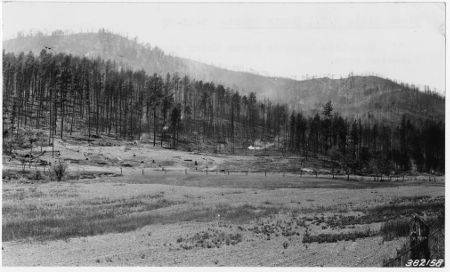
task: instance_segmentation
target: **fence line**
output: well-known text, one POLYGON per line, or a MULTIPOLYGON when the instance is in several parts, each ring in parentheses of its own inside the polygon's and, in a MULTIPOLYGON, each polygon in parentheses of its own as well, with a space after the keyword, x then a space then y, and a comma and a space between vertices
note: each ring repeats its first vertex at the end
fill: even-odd
MULTIPOLYGON (((256 174, 263 174, 263 172, 266 176, 273 175, 281 175, 284 177, 291 175, 292 176, 304 176, 322 178, 329 178, 334 176, 334 179, 347 179, 347 174, 341 174, 325 173, 305 171, 279 171, 257 170, 235 170, 219 169, 221 170, 195 169, 186 168, 180 169, 167 169, 163 167, 145 167, 143 168, 155 171, 162 170, 168 172, 185 172, 185 174, 190 173, 207 173, 218 174, 220 173, 227 174, 239 173, 248 175, 249 173, 256 174)), ((399 175, 395 175, 387 176, 381 181, 380 181, 379 176, 369 175, 362 175, 350 174, 349 177, 350 180, 356 180, 373 181, 374 178, 377 178, 376 182, 402 182, 407 179, 413 179, 416 181, 435 181, 436 177, 430 180, 424 177, 405 176, 399 175)))

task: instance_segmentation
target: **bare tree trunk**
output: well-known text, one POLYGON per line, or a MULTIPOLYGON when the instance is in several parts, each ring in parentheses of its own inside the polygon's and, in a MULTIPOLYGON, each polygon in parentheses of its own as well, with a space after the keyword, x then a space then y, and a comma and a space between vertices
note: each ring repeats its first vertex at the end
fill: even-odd
POLYGON ((154 125, 153 130, 153 146, 156 146, 156 134, 157 128, 156 111, 156 105, 153 110, 153 127, 154 125))
POLYGON ((61 121, 60 126, 61 124, 60 133, 60 138, 63 139, 63 135, 64 121, 64 100, 62 96, 61 99, 61 121))

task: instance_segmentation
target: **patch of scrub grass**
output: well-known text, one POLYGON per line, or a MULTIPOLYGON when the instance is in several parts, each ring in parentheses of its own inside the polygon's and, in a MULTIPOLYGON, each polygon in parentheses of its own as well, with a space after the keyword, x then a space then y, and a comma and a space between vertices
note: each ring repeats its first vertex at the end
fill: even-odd
POLYGON ((375 232, 369 229, 368 229, 364 231, 358 231, 346 233, 340 233, 324 234, 312 235, 307 232, 303 237, 302 242, 305 243, 315 243, 313 242, 322 243, 334 243, 340 241, 354 241, 357 239, 375 236, 379 234, 378 232, 375 232))
POLYGON ((409 203, 381 205, 367 210, 359 210, 365 213, 363 216, 347 216, 335 215, 326 219, 325 222, 329 227, 344 227, 349 225, 362 224, 368 224, 380 222, 386 222, 390 220, 394 220, 400 218, 411 218, 412 214, 425 215, 429 216, 432 215, 436 215, 444 210, 444 201, 440 199, 436 200, 433 200, 429 202, 409 203))
POLYGON ((195 247, 208 248, 219 248, 225 245, 235 245, 243 241, 243 237, 241 233, 227 233, 223 231, 220 231, 216 229, 208 228, 208 231, 203 231, 196 233, 192 236, 187 238, 179 237, 176 241, 180 246, 182 248, 187 250, 195 247))
POLYGON ((45 196, 46 195, 35 187, 23 187, 25 188, 21 188, 10 190, 5 190, 5 188, 2 195, 3 199, 4 200, 14 200, 21 201, 27 198, 41 198, 45 196))
POLYGON ((165 223, 170 223, 186 221, 206 222, 215 221, 223 221, 238 224, 248 223, 253 220, 259 218, 266 217, 273 214, 279 213, 281 209, 276 207, 254 206, 247 204, 236 206, 221 204, 213 207, 188 210, 181 213, 169 214, 160 219, 165 223))
POLYGON ((382 234, 384 242, 385 241, 389 241, 399 237, 405 237, 409 235, 410 229, 411 221, 412 220, 404 218, 400 218, 402 219, 390 220, 388 221, 382 225, 380 229, 380 233, 382 234))
POLYGON ((62 205, 54 203, 49 203, 37 205, 21 205, 17 203, 3 205, 2 240, 7 241, 28 238, 33 238, 45 240, 58 239, 65 239, 71 237, 95 235, 105 233, 131 231, 149 224, 155 223, 155 218, 144 213, 177 204, 180 202, 173 202, 162 198, 154 199, 149 198, 139 199, 133 198, 131 199, 120 199, 116 200, 104 199, 96 199, 83 201, 79 202, 75 201, 71 201, 62 205))
POLYGON ((67 188, 58 188, 56 189, 51 189, 48 194, 51 196, 57 197, 60 198, 74 198, 79 196, 79 194, 75 189, 67 188))
POLYGON ((422 195, 424 196, 405 196, 399 197, 390 202, 390 204, 401 204, 407 202, 417 203, 420 202, 430 201, 432 200, 430 196, 426 195, 422 195))
POLYGON ((376 207, 369 209, 369 213, 372 215, 381 216, 392 216, 405 215, 409 215, 413 213, 430 212, 435 212, 440 210, 444 208, 444 199, 438 199, 436 200, 432 200, 428 202, 415 202, 398 204, 394 204, 384 205, 376 207))
POLYGON ((157 223, 154 217, 150 216, 130 215, 125 215, 116 217, 110 214, 105 214, 105 216, 100 215, 95 217, 90 217, 78 218, 74 217, 64 218, 41 218, 19 222, 12 222, 3 224, 3 230, 2 237, 3 241, 7 241, 33 237, 41 240, 64 239, 75 237, 97 235, 105 233, 117 233, 131 231, 150 224, 157 223))
MULTIPOLYGON (((254 222, 251 226, 246 228, 245 229, 254 233, 259 236, 265 237, 269 241, 273 235, 277 237, 281 236, 286 237, 296 236, 300 236, 300 229, 306 227, 306 223, 304 219, 295 216, 291 214, 291 216, 286 218, 281 218, 277 219, 272 217, 267 218, 263 218, 254 222)), ((244 228, 240 227, 243 231, 244 228)))
MULTIPOLYGON (((40 170, 30 169, 23 170, 7 169, 2 170, 2 178, 3 182, 8 182, 15 181, 21 183, 35 183, 37 182, 42 183, 47 182, 51 180, 51 176, 56 180, 54 172, 50 176, 48 170, 45 172, 40 170)), ((104 177, 119 177, 121 174, 111 172, 103 171, 81 171, 69 172, 64 169, 61 165, 59 168, 55 169, 58 173, 56 174, 60 175, 65 176, 64 180, 67 180, 92 179, 104 177), (60 172, 64 170, 64 173, 60 172)))
MULTIPOLYGON (((36 180, 37 174, 38 171, 34 170, 27 169, 25 170, 19 169, 21 170, 11 169, 3 169, 2 172, 2 181, 5 182, 11 181, 28 180, 36 180)), ((43 179, 42 174, 40 179, 43 179)))
POLYGON ((275 208, 257 207, 249 205, 236 206, 220 205, 214 207, 165 213, 159 213, 155 210, 182 203, 169 201, 165 199, 141 196, 137 198, 113 200, 109 199, 95 199, 78 202, 72 201, 65 206, 61 206, 54 203, 38 206, 26 205, 22 206, 3 205, 3 212, 4 219, 2 223, 3 230, 2 235, 3 241, 7 241, 31 238, 42 240, 65 239, 72 237, 88 236, 106 233, 114 233, 132 231, 147 225, 173 223, 187 221, 195 221, 208 222, 218 220, 220 214, 220 221, 243 223, 258 217, 264 217, 279 211, 275 208))

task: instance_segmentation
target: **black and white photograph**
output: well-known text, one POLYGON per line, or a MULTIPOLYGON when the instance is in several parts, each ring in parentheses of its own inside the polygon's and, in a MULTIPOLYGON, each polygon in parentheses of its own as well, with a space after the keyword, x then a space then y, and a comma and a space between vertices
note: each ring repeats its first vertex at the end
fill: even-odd
POLYGON ((169 267, 231 267, 230 272, 237 267, 332 267, 353 268, 370 267, 443 268, 445 264, 445 189, 446 2, 140 2, 2 1, 2 242, 2 268, 33 267, 169 267))

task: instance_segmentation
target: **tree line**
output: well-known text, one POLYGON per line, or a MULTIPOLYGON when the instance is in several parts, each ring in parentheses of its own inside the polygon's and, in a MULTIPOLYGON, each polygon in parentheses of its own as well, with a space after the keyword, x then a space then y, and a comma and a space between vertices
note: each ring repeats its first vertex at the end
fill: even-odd
POLYGON ((3 110, 4 136, 17 135, 22 128, 46 129, 49 145, 56 137, 63 138, 74 133, 81 133, 91 138, 107 135, 123 139, 141 139, 145 137, 157 145, 175 148, 189 146, 216 146, 220 144, 229 147, 230 152, 246 148, 257 140, 274 143, 274 149, 287 153, 301 154, 305 157, 324 155, 337 167, 354 172, 362 170, 376 172, 408 171, 414 166, 419 171, 444 171, 444 123, 430 120, 418 125, 405 118, 396 126, 373 122, 345 119, 333 111, 333 106, 331 102, 325 104, 322 112, 310 117, 289 109, 288 105, 273 103, 267 99, 258 99, 253 92, 243 96, 235 90, 210 82, 197 81, 177 74, 148 75, 143 71, 133 71, 114 62, 62 54, 53 54, 49 48, 41 51, 40 55, 3 53, 3 110))
POLYGON ((443 122, 430 119, 415 124, 404 115, 400 123, 395 125, 378 122, 364 122, 360 119, 344 119, 337 113, 333 113, 333 107, 331 102, 327 102, 324 106, 322 112, 308 117, 296 112, 291 113, 289 123, 288 146, 290 151, 303 155, 306 159, 309 154, 322 154, 327 156, 332 168, 344 169, 348 173, 375 173, 388 176, 394 173, 405 173, 414 169, 419 172, 434 172, 443 173, 445 168, 445 127, 443 122))
POLYGON ((62 54, 53 54, 47 50, 42 50, 41 55, 3 53, 3 94, 4 116, 9 116, 9 126, 15 131, 23 127, 47 128, 50 142, 56 135, 61 138, 76 131, 85 132, 88 137, 97 137, 104 134, 130 139, 139 139, 145 134, 153 139, 154 144, 176 147, 181 140, 190 139, 204 143, 209 141, 223 143, 232 143, 240 146, 250 144, 258 138, 265 137, 273 137, 278 134, 287 115, 288 110, 286 106, 277 104, 273 105, 268 100, 258 101, 255 94, 243 95, 229 88, 209 82, 197 81, 177 75, 148 75, 143 71, 134 71, 122 67, 114 62, 62 54))

